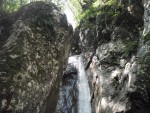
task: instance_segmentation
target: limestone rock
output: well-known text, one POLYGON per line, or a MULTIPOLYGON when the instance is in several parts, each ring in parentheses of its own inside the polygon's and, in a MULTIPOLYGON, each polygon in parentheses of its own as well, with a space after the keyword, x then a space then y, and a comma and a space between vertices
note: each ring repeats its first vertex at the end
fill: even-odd
POLYGON ((43 2, 35 2, 26 5, 22 7, 19 11, 11 15, 0 20, 0 28, 4 29, 4 31, 8 31, 6 35, 5 33, 0 34, 0 44, 1 42, 0 51, 0 113, 46 113, 50 112, 53 113, 57 104, 58 97, 59 93, 59 87, 61 78, 63 73, 63 69, 66 67, 68 55, 69 55, 71 35, 72 29, 68 26, 66 18, 61 14, 59 9, 55 5, 51 3, 47 4, 43 2), (1 22, 6 20, 10 19, 11 24, 8 24, 8 28, 1 22))
MULTIPOLYGON (((142 0, 137 1, 133 0, 126 1, 120 0, 120 2, 123 6, 123 10, 121 14, 115 19, 109 18, 105 19, 103 13, 96 16, 95 24, 91 25, 91 27, 83 26, 86 25, 81 23, 80 34, 81 47, 84 53, 85 58, 85 62, 88 66, 87 70, 89 78, 91 89, 91 99, 93 111, 95 113, 149 113, 150 111, 149 104, 150 106, 150 85, 149 70, 150 64, 149 60, 150 52, 150 47, 149 36, 149 24, 150 26, 149 17, 149 6, 150 2, 147 0, 142 1, 142 0), (110 32, 106 33, 106 28, 110 32), (144 16, 144 22, 142 21, 144 16), (104 37, 104 33, 107 34, 104 37), (147 36, 145 41, 145 36, 147 36)), ((115 5, 117 6, 117 1, 115 5)), ((91 24, 89 20, 89 24, 91 24)))

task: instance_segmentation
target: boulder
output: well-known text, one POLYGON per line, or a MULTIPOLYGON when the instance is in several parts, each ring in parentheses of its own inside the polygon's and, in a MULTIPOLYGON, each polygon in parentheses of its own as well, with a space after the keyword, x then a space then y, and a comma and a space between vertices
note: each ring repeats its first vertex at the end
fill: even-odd
MULTIPOLYGON (((55 5, 51 3, 47 4, 43 2, 35 2, 26 5, 22 7, 16 12, 6 18, 11 20, 11 24, 6 27, 4 24, 0 24, 4 31, 8 31, 6 36, 6 33, 0 34, 1 41, 0 52, 0 113, 53 113, 56 107, 59 95, 59 87, 63 71, 66 67, 68 57, 70 49, 70 42, 71 38, 72 28, 68 26, 66 18, 55 5), (1 39, 5 38, 5 40, 1 39)), ((1 18, 0 22, 1 23, 1 18)))

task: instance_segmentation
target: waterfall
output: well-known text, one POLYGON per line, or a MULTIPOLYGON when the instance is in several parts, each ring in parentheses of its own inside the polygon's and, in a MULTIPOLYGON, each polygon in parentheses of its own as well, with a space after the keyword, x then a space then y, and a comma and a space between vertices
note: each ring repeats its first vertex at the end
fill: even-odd
POLYGON ((79 71, 78 76, 79 80, 78 84, 79 90, 79 95, 78 100, 79 98, 78 102, 79 100, 78 112, 81 113, 91 113, 91 109, 90 96, 90 91, 88 82, 86 74, 84 65, 83 61, 83 57, 81 56, 79 56, 79 62, 78 73, 79 71))
POLYGON ((86 74, 84 65, 82 56, 80 55, 76 55, 74 56, 69 57, 68 64, 68 65, 65 72, 66 74, 66 76, 64 75, 63 74, 64 78, 62 81, 62 84, 61 84, 59 101, 57 107, 57 112, 55 113, 91 113, 90 93, 90 91, 89 86, 86 74))

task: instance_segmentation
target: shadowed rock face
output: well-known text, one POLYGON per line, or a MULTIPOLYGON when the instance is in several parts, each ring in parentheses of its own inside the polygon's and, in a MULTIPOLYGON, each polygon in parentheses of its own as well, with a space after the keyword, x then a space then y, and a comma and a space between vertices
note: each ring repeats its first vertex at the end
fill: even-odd
POLYGON ((78 111, 78 56, 71 56, 73 57, 69 57, 68 64, 63 76, 61 84, 59 97, 59 101, 57 105, 57 109, 55 113, 77 113, 78 111))
POLYGON ((130 0, 125 2, 124 0, 120 0, 124 7, 122 12, 115 20, 110 17, 108 20, 104 18, 103 14, 97 15, 95 23, 95 27, 91 27, 81 26, 80 38, 81 46, 82 50, 84 50, 85 62, 87 62, 87 71, 89 74, 89 79, 91 87, 92 108, 94 113, 149 113, 150 111, 149 104, 150 106, 150 91, 149 93, 150 88, 149 67, 150 67, 149 58, 150 52, 149 48, 150 44, 149 39, 150 41, 149 34, 149 5, 148 0, 143 1, 139 0, 140 1, 130 0), (144 37, 142 34, 144 27, 144 37), (144 22, 142 21, 144 16, 144 22), (104 24, 106 20, 106 25, 104 24))
MULTIPOLYGON (((0 54, 0 113, 53 113, 55 109, 57 103, 59 91, 59 86, 62 74, 63 74, 63 70, 66 66, 66 60, 68 57, 70 48, 70 44, 72 28, 69 27, 67 23, 66 17, 61 14, 58 8, 53 4, 46 4, 43 2, 35 2, 22 7, 19 11, 12 15, 7 17, 11 22, 10 26, 6 27, 4 23, 2 23, 0 18, 0 27, 3 30, 0 34, 0 39, 5 38, 4 40, 0 40, 1 41, 0 54), (6 36, 3 31, 8 31, 6 36)), ((3 17, 3 22, 5 19, 3 17)))

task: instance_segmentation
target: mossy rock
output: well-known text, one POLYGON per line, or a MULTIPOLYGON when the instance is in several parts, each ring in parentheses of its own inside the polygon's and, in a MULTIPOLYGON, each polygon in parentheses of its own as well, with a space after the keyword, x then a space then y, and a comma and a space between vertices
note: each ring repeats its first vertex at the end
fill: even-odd
POLYGON ((137 52, 138 45, 138 41, 136 40, 137 41, 129 40, 124 42, 125 46, 124 51, 125 53, 130 54, 137 52))

